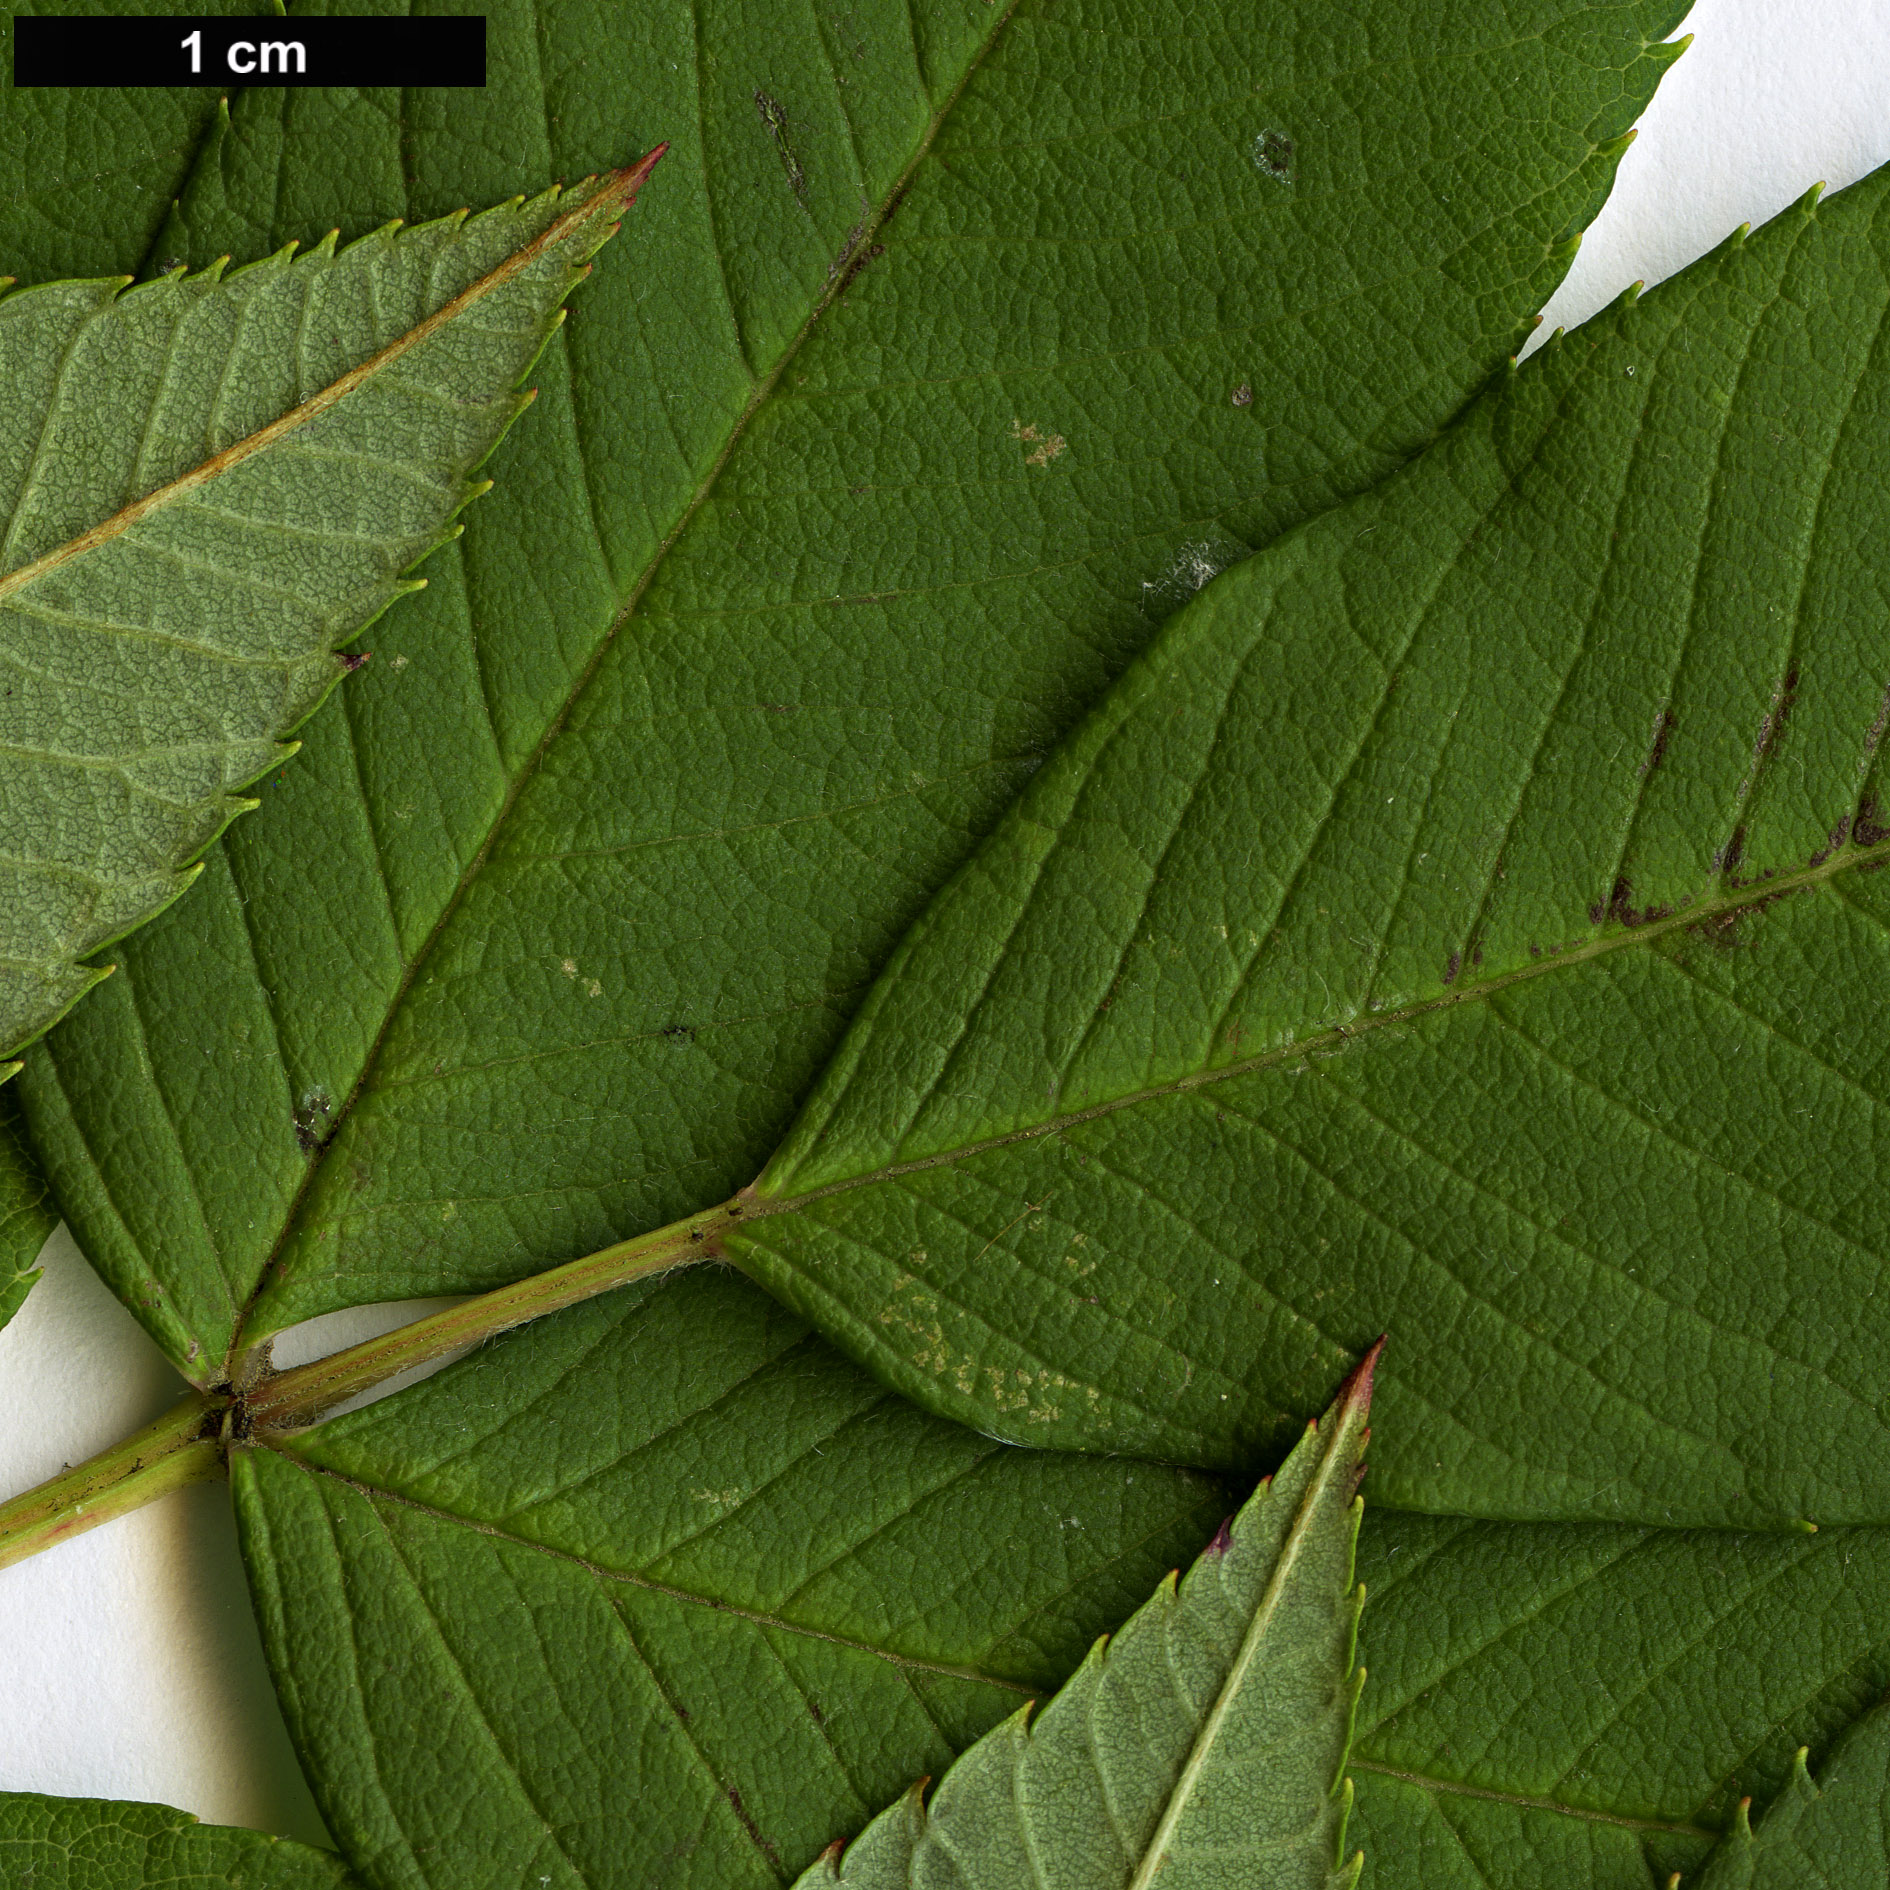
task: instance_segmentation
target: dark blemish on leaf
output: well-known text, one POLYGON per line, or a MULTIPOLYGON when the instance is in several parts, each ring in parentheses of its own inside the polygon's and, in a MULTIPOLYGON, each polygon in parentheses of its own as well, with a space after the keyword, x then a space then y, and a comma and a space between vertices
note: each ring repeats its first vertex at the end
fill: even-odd
POLYGON ((855 279, 869 263, 884 254, 884 245, 876 242, 859 251, 847 266, 839 287, 842 293, 851 286, 855 279))
POLYGON ((756 1846, 767 1856, 778 1874, 785 1878, 786 1873, 774 1844, 764 1835, 746 1810, 739 1790, 734 1786, 725 1787, 728 1800, 756 1846))
POLYGON ((1847 813, 1831 831, 1823 846, 1805 863, 1810 866, 1822 866, 1844 843, 1846 836, 1851 832, 1851 817, 1847 813))
POLYGON ((1243 381, 1230 395, 1231 404, 1237 408, 1244 408, 1252 405, 1253 391, 1250 382, 1243 381))
POLYGON ((1863 760, 1866 765, 1874 755, 1882 740, 1887 725, 1890 721, 1890 689, 1887 689, 1875 720, 1866 737, 1863 760))
POLYGON ((1652 776, 1664 758, 1670 737, 1675 725, 1675 717, 1670 709, 1663 709, 1656 718, 1653 731, 1652 746, 1639 771, 1643 780, 1652 776))
POLYGON ((817 1703, 810 1699, 806 1703, 811 1716, 817 1725, 824 1725, 825 1717, 817 1703))
POLYGON ((809 196, 806 175, 790 140, 788 115, 784 107, 763 88, 756 88, 754 101, 762 123, 774 143, 785 174, 796 199, 805 210, 808 206, 809 196))
POLYGON ((1763 896, 1746 905, 1709 915, 1687 926, 1687 936, 1701 940, 1716 949, 1729 950, 1747 943, 1739 934, 1745 920, 1759 916, 1788 895, 1783 892, 1775 892, 1763 896))
POLYGON ((1743 856, 1745 840, 1745 826, 1741 824, 1735 827, 1729 840, 1715 857, 1715 868, 1722 873, 1731 874, 1737 868, 1743 856))
POLYGON ((1454 982, 1461 969, 1462 957, 1461 952, 1453 952, 1448 959, 1443 981, 1447 986, 1454 982))
POLYGON ((1589 907, 1589 918, 1595 925, 1611 920, 1631 929, 1670 916, 1674 909, 1671 904, 1638 908, 1632 904, 1632 888, 1630 880, 1624 875, 1615 880, 1607 904, 1595 903, 1589 907))
POLYGON ((1890 836, 1890 827, 1881 822, 1878 804, 1875 795, 1867 795, 1861 800, 1852 829, 1852 838, 1855 844, 1864 847, 1874 846, 1890 836))
POLYGON ((1225 1554, 1231 1545, 1231 1525, 1234 1518, 1230 1516, 1223 1519, 1212 1539, 1202 1552, 1201 1560, 1218 1559, 1225 1554))
POLYGON ((1293 140, 1283 132, 1269 128, 1263 130, 1255 139, 1252 149, 1253 160, 1257 168, 1277 181, 1291 183, 1295 148, 1293 140))
POLYGON ((369 663, 372 657, 372 652, 339 653, 339 661, 344 672, 351 674, 357 671, 369 663))
POLYGON ((1785 725, 1795 701, 1798 683, 1798 670, 1794 668, 1786 674, 1762 723, 1754 748, 1754 773, 1763 765, 1784 731, 1785 725))
POLYGON ((696 1035, 694 1028, 678 1023, 662 1027, 659 1034, 669 1041, 680 1045, 693 1043, 696 1035))

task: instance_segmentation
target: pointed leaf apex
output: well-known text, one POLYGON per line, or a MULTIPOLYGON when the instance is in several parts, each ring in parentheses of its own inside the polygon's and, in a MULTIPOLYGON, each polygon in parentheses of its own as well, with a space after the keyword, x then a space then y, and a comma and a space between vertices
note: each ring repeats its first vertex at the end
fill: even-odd
POLYGON ((625 207, 634 201, 637 192, 669 149, 669 143, 666 139, 632 165, 611 173, 611 180, 622 194, 625 207))
POLYGON ((1370 1347, 1341 1387, 1334 1404, 1345 1416, 1356 1412, 1360 1417, 1369 1410, 1375 1372, 1387 1342, 1387 1335, 1381 1334, 1370 1347))

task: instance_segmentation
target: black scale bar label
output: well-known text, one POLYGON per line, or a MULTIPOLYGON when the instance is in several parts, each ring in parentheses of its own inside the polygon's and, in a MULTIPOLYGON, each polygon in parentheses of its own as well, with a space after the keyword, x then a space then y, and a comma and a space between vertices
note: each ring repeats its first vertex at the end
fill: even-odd
POLYGON ((20 87, 117 87, 281 85, 298 86, 482 86, 486 83, 484 16, 426 17, 331 16, 310 18, 92 15, 14 18, 13 83, 20 87))

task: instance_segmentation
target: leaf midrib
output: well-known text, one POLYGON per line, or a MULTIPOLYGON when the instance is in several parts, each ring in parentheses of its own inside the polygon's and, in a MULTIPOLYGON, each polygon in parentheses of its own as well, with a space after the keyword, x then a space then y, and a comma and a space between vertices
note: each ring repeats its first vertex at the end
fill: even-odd
MULTIPOLYGON (((1226 1679, 1192 1747, 1127 1890, 1149 1890, 1172 1855, 1169 1848, 1187 1810, 1235 1700, 1260 1656, 1289 1585, 1317 1521, 1317 1512, 1333 1484, 1357 1458, 1350 1437, 1357 1420, 1348 1389, 1331 1418, 1320 1465, 1299 1501, 1286 1539, 1226 1679)), ((1348 1522, 1355 1528, 1358 1506, 1356 1497, 1348 1522)))
POLYGON ((375 1505, 394 1504, 450 1526, 459 1527, 578 1568, 596 1580, 629 1585, 676 1602, 734 1616, 759 1627, 841 1647, 907 1671, 930 1673, 994 1687, 1029 1701, 1041 1692, 1028 1684, 992 1675, 969 1665, 922 1659, 742 1605, 629 1570, 614 1568, 565 1549, 516 1533, 489 1522, 427 1503, 379 1485, 368 1483, 308 1460, 275 1439, 261 1439, 256 1447, 272 1449, 304 1472, 326 1478, 375 1505))
POLYGON ((1354 1755, 1348 1760, 1347 1769, 1389 1778, 1428 1792, 1493 1802, 1524 1810, 1544 1812, 1631 1831, 1687 1836, 1713 1842, 1723 1835, 1720 1831, 1689 1823, 1642 1818, 1575 1805, 1544 1796, 1482 1786, 1404 1768, 1354 1755))
MULTIPOLYGON (((480 843, 426 935, 403 968, 351 1088, 335 1110, 323 1152, 307 1165, 247 1299, 239 1309, 223 1364, 233 1383, 241 1360, 247 1320, 299 1223, 302 1209, 325 1165, 326 1149, 334 1145, 368 1085, 407 995, 488 861, 526 786, 536 777, 625 625, 633 618, 658 571, 708 499, 757 412, 766 403, 818 324, 850 282, 849 264, 868 250, 890 219, 961 97, 1004 33, 1022 0, 1007 0, 956 85, 935 110, 906 165, 834 265, 809 314, 766 377, 758 381, 719 454, 645 564, 537 742, 514 776, 480 843)), ((747 352, 737 323, 738 340, 746 366, 747 352)))
MULTIPOLYGON (((969 1159, 1002 1147, 1042 1138, 1147 1103, 1337 1050, 1380 1029, 1402 1025, 1456 1006, 1483 1001, 1509 988, 1634 947, 1649 947, 1668 935, 1723 916, 1761 908, 1788 895, 1813 889, 1846 872, 1890 863, 1890 840, 1865 848, 1844 847, 1822 865, 1745 884, 1732 892, 1683 906, 1666 917, 1567 947, 1549 947, 1535 961, 1483 980, 1454 987, 1435 996, 1376 1011, 1226 1065, 1199 1070, 1007 1132, 837 1179, 792 1195, 773 1196, 756 1193, 759 1184, 742 1191, 730 1208, 733 1219, 753 1221, 798 1211, 819 1200, 865 1186, 969 1159)), ((676 1225, 688 1226, 702 1221, 699 1213, 676 1225)))

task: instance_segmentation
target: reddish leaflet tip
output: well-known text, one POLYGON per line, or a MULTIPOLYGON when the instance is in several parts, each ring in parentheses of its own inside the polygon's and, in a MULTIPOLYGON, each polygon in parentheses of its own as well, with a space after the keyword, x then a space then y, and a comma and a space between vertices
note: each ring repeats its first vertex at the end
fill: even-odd
POLYGON ((1214 1536, 1202 1552, 1202 1560, 1216 1559, 1225 1554, 1231 1543, 1231 1525, 1234 1518, 1230 1515, 1222 1520, 1214 1536))
POLYGON ((1386 1344, 1386 1335, 1381 1334, 1368 1350, 1340 1389, 1335 1403, 1362 1414, 1369 1409, 1373 1388, 1374 1374, 1386 1344))
POLYGON ((626 208, 634 202, 638 189, 669 149, 669 144, 666 139, 634 164, 615 173, 613 180, 626 208))

